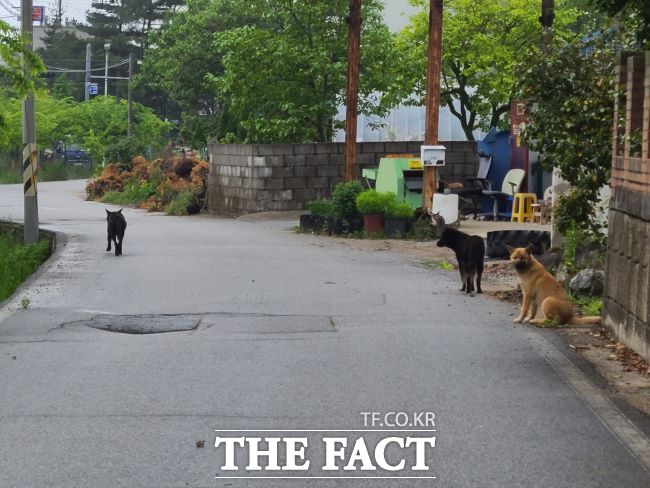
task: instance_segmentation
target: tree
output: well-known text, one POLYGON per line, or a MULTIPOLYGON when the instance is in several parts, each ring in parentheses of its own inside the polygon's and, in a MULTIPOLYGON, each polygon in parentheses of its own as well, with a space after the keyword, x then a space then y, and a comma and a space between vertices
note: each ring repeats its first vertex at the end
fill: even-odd
POLYGON ((592 25, 584 32, 554 36, 552 45, 541 52, 536 48, 528 51, 526 63, 522 64, 520 97, 528 100, 528 124, 523 135, 524 142, 533 150, 540 152, 540 159, 546 170, 559 169, 562 178, 571 184, 570 193, 562 196, 554 214, 559 230, 563 233, 576 228, 597 238, 602 236, 595 214, 600 189, 609 182, 611 167, 612 137, 616 51, 630 47, 624 34, 611 26, 592 25))
MULTIPOLYGON (((37 51, 46 66, 59 68, 81 70, 85 69, 85 60, 86 42, 78 37, 76 33, 78 27, 75 23, 67 26, 55 23, 46 30, 43 47, 37 51)), ((79 101, 84 100, 85 73, 71 73, 64 75, 50 68, 46 76, 46 83, 51 90, 56 90, 60 97, 69 95, 79 101), (65 84, 65 90, 61 90, 65 84)))
MULTIPOLYGON (((330 141, 333 133, 338 104, 343 103, 347 65, 347 0, 299 2, 275 0, 213 0, 205 2, 189 0, 187 11, 175 12, 154 38, 154 44, 147 54, 145 72, 156 73, 159 82, 183 108, 183 126, 197 142, 213 135, 222 141, 241 142, 287 142, 330 141)), ((380 113, 387 105, 375 93, 385 91, 391 80, 391 62, 395 61, 392 36, 382 22, 382 3, 377 0, 365 0, 363 9, 361 110, 365 113, 380 113)))
MULTIPOLYGON (((186 3, 182 0, 93 0, 86 19, 87 25, 83 28, 91 37, 91 42, 93 53, 93 58, 103 59, 105 55, 104 44, 110 44, 109 57, 109 62, 123 60, 131 54, 137 60, 143 60, 145 53, 150 42, 149 37, 169 13, 173 12, 180 6, 186 3)), ((159 115, 168 116, 168 104, 164 93, 145 89, 134 92, 134 99, 153 107, 159 115)), ((121 97, 126 97, 128 87, 126 81, 118 81, 113 83, 114 89, 111 93, 121 97)), ((115 68, 110 75, 124 77, 128 76, 128 66, 124 65, 120 68, 115 68)))
MULTIPOLYGON (((491 127, 507 127, 509 110, 517 80, 516 71, 523 61, 528 49, 539 44, 541 33, 539 20, 541 4, 527 0, 446 0, 444 6, 441 89, 441 104, 448 106, 452 114, 458 118, 468 140, 474 140, 473 132, 477 129, 487 130, 491 127)), ((407 103, 421 105, 426 94, 426 78, 428 15, 428 0, 412 0, 412 4, 423 8, 422 12, 415 15, 408 26, 399 34, 399 45, 409 61, 403 66, 404 74, 397 91, 407 103)), ((556 4, 555 29, 562 32, 576 17, 576 10, 566 7, 566 2, 558 0, 556 4)))
POLYGON ((623 21, 631 24, 636 33, 636 37, 639 42, 650 43, 650 2, 647 0, 590 0, 594 5, 601 10, 611 15, 619 15, 623 21))
POLYGON ((151 33, 150 47, 145 53, 142 70, 136 81, 138 85, 166 93, 179 107, 182 112, 181 133, 187 142, 196 146, 204 146, 208 138, 235 130, 236 126, 229 117, 226 100, 219 99, 206 78, 208 74, 219 75, 223 73, 220 54, 213 48, 214 38, 217 33, 245 25, 251 25, 258 21, 248 13, 246 9, 240 9, 240 1, 224 0, 188 0, 186 9, 172 13, 159 29, 151 33))
MULTIPOLYGON (((52 147, 59 141, 81 144, 97 162, 101 160, 107 148, 125 139, 127 112, 127 101, 109 97, 106 101, 102 98, 80 103, 68 98, 60 99, 54 98, 45 89, 37 93, 38 102, 36 106, 36 124, 38 128, 38 144, 40 148, 52 147)), ((133 111, 133 140, 141 146, 157 150, 164 145, 170 125, 160 119, 147 107, 134 102, 133 111)), ((0 105, 5 108, 7 130, 5 140, 0 139, 0 150, 17 151, 21 146, 21 100, 8 93, 0 93, 0 105)))
MULTIPOLYGON (((16 92, 21 98, 32 91, 38 83, 38 76, 44 69, 43 64, 39 57, 26 48, 19 31, 0 20, 0 88, 4 87, 16 92), (27 69, 23 69, 23 62, 27 69)), ((8 124, 2 110, 0 110, 0 144, 7 141, 8 124)), ((5 105, 0 105, 3 110, 5 105)))

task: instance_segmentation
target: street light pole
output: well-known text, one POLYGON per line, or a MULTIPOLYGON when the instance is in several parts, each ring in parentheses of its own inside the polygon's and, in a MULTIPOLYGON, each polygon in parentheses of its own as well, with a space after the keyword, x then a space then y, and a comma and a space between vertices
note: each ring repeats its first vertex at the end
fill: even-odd
POLYGON ((91 79, 91 45, 89 42, 86 46, 85 71, 86 69, 85 80, 85 85, 84 83, 85 89, 84 100, 89 102, 90 92, 89 94, 91 79))
MULTIPOLYGON (((23 171, 24 195, 24 244, 36 243, 39 239, 39 225, 37 195, 37 174, 38 164, 36 143, 34 92, 30 90, 23 101, 23 115, 22 119, 23 139, 22 167, 23 171)), ((21 0, 21 24, 23 37, 27 40, 26 49, 32 51, 33 45, 32 0, 21 0)), ((28 59, 24 59, 24 76, 29 77, 28 59)))
POLYGON ((109 42, 104 44, 105 54, 105 71, 104 82, 105 80, 104 87, 104 99, 106 102, 108 95, 108 61, 109 51, 111 46, 109 42))

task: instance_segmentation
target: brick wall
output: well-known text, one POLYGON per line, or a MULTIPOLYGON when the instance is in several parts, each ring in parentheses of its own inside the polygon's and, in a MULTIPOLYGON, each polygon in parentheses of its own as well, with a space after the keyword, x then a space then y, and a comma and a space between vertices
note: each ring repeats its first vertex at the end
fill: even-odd
POLYGON ((613 331, 617 338, 635 350, 646 359, 650 361, 650 252, 648 245, 650 238, 650 54, 622 53, 619 57, 619 65, 616 76, 617 91, 621 89, 623 94, 616 102, 615 124, 613 133, 614 145, 612 167, 612 194, 609 219, 609 240, 603 316, 605 324, 613 331), (621 111, 625 113, 624 122, 619 122, 618 115, 621 111))
MULTIPOLYGON (((212 144, 208 148, 210 163, 208 205, 208 210, 213 213, 231 215, 274 210, 293 210, 304 209, 308 203, 317 197, 329 195, 337 183, 343 180, 345 161, 343 143, 238 145, 238 144, 212 144)), ((446 165, 440 172, 441 178, 447 181, 461 182, 465 176, 476 176, 478 162, 476 142, 441 142, 447 148, 446 165)), ((419 155, 421 142, 376 142, 358 143, 356 171, 359 179, 363 168, 377 166, 381 157, 390 154, 410 153, 419 155)))

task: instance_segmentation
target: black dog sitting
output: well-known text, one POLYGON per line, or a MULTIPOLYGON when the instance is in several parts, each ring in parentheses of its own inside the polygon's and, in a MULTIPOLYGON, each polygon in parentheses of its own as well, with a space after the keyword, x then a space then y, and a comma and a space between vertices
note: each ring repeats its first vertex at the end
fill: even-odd
POLYGON ((474 282, 476 282, 476 289, 477 293, 482 293, 481 284, 481 278, 484 267, 485 244, 482 238, 478 236, 472 236, 451 228, 446 227, 437 243, 437 247, 447 247, 452 249, 455 253, 458 261, 462 285, 461 291, 471 294, 474 292, 474 282))
POLYGON ((107 233, 108 245, 106 251, 111 252, 111 240, 115 245, 115 255, 118 256, 122 255, 122 242, 127 224, 125 218, 122 214, 122 208, 119 211, 113 212, 106 210, 107 216, 107 233))

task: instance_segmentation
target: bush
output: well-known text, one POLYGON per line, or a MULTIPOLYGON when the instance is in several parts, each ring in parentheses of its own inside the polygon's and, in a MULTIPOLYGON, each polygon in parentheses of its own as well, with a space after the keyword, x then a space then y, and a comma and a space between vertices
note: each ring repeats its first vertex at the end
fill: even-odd
POLYGON ((332 206, 332 202, 326 199, 319 199, 312 201, 309 205, 309 209, 312 215, 330 216, 333 211, 332 206))
POLYGON ((399 202, 388 206, 386 213, 387 216, 393 218, 412 218, 414 215, 414 210, 409 204, 405 203, 399 203, 399 202))
POLYGON ((396 197, 394 193, 382 193, 372 189, 364 191, 357 196, 356 201, 356 207, 361 214, 385 213, 388 207, 391 206, 392 202, 396 201, 396 197))
POLYGON ((159 159, 151 162, 143 157, 135 157, 132 161, 133 166, 131 171, 123 171, 115 164, 110 164, 103 168, 101 174, 89 182, 85 188, 89 199, 94 200, 101 199, 105 202, 121 205, 132 205, 152 211, 165 211, 174 215, 184 215, 198 213, 202 209, 205 199, 209 164, 194 157, 159 159), (182 166, 182 171, 177 170, 182 166), (179 171, 183 176, 179 176, 179 171))
POLYGON ((360 183, 356 181, 346 182, 337 184, 332 194, 331 203, 333 213, 336 217, 348 219, 359 218, 360 214, 356 206, 356 197, 364 190, 360 183))
POLYGON ((140 142, 132 138, 128 139, 124 139, 107 147, 104 153, 104 156, 107 163, 112 163, 117 164, 120 169, 128 171, 132 169, 133 166, 132 159, 139 155, 145 154, 147 148, 140 142))

